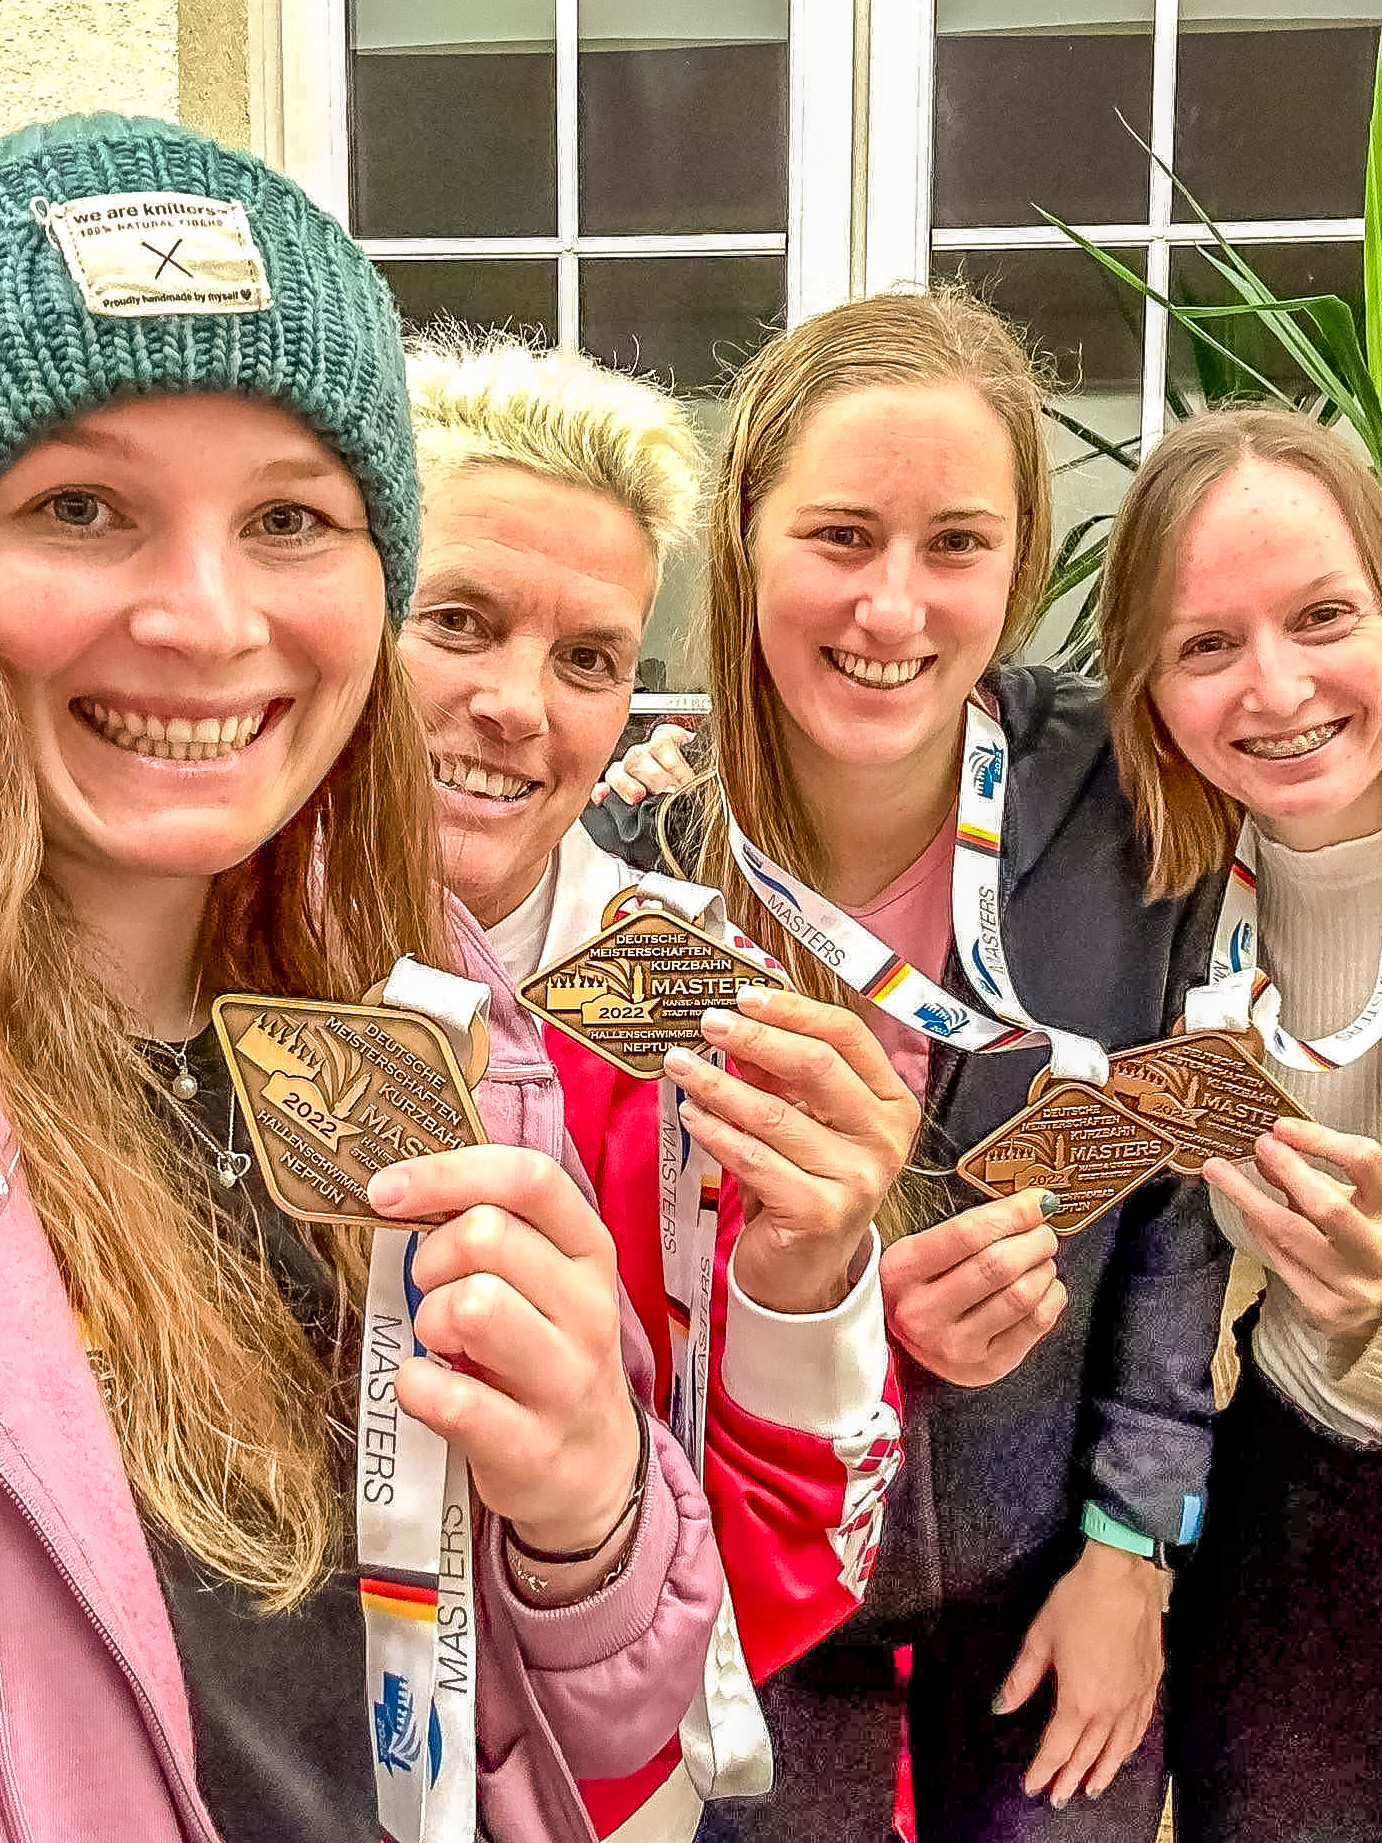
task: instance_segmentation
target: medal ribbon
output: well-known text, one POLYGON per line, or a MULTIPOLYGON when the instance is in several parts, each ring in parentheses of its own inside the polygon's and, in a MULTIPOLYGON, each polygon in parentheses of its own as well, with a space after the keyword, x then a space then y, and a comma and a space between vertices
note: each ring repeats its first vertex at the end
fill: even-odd
MULTIPOLYGON (((380 1225, 374 1232, 362 1354, 357 1444, 357 1534, 360 1594, 366 1629, 367 1697, 382 1843, 471 1843, 476 1834, 475 1653, 472 1532, 468 1467, 462 1452, 398 1408, 394 1385, 398 1367, 407 1355, 427 1356, 412 1323, 422 1296, 411 1279, 419 1232, 380 1225)), ((489 989, 410 961, 399 961, 385 989, 383 1002, 430 1013, 446 1026, 465 1028, 485 1017, 489 989)))
POLYGON ((1279 1024, 1283 996, 1258 964, 1257 891, 1257 834, 1250 820, 1243 821, 1212 945, 1207 983, 1193 988, 1186 997, 1186 1029, 1226 1029, 1243 1032, 1255 1026, 1261 1033, 1266 1049, 1281 1065, 1301 1070, 1334 1070, 1350 1065, 1382 1039, 1382 962, 1372 992, 1359 1014, 1339 1031, 1314 1040, 1295 1038, 1279 1024))
POLYGON ((911 1030, 973 1053, 996 1053, 1050 1043, 1052 1076, 1103 1086, 1108 1080, 1107 1055, 1096 1040, 1039 1023, 1021 1004, 1011 978, 1001 940, 999 877, 1009 754, 1002 728, 972 700, 966 707, 956 847, 952 877, 952 923, 959 957, 969 984, 1003 1023, 960 1001, 890 949, 863 924, 832 905, 749 842, 725 800, 729 847, 753 890, 779 923, 844 983, 911 1030))
MULTIPOLYGON (((670 1427, 692 1463, 698 1480, 703 1480, 710 1356, 711 1308, 718 1235, 722 1168, 687 1133, 678 1114, 684 1091, 666 1077, 659 1082, 660 1148, 660 1230, 672 1361, 670 1427)), ((707 1655, 701 1689, 679 1728, 683 1757, 696 1790, 703 1799, 760 1794, 771 1789, 773 1772, 771 1743, 743 1653, 727 1584, 707 1655)), ((627 892, 620 915, 652 902, 770 970, 778 966, 726 918, 721 893, 650 872, 627 892)), ((712 1060, 721 1068, 725 1059, 717 1051, 712 1060)))

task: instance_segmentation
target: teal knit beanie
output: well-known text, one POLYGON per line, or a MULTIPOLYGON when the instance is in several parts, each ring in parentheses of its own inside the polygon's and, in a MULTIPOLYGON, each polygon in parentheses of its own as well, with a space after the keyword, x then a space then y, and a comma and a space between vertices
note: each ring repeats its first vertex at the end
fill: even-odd
POLYGON ((345 231, 291 182, 256 159, 164 121, 99 114, 30 127, 0 140, 0 473, 28 445, 58 426, 127 394, 239 391, 270 400, 301 416, 345 462, 359 484, 384 572, 390 618, 399 627, 408 609, 416 566, 420 504, 397 313, 384 282, 345 231))

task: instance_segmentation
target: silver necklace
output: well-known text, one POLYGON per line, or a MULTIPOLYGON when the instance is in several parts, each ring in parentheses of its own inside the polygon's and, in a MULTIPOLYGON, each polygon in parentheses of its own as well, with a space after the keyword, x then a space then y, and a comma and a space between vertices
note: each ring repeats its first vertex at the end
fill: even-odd
POLYGON ((236 1119, 236 1095, 232 1086, 229 1103, 227 1140, 224 1147, 206 1130, 189 1110, 179 1107, 178 1116, 195 1137, 214 1156, 217 1179, 220 1185, 226 1191, 233 1189, 249 1170, 252 1162, 250 1155, 234 1151, 234 1142, 236 1119))
MULTIPOLYGON (((189 1014, 187 1031, 181 1046, 175 1053, 176 1071, 170 1083, 172 1094, 181 1102, 190 1102, 199 1092, 199 1080, 189 1067, 188 1051, 200 993, 201 971, 199 967, 189 1014)), ((233 1118, 234 1096, 232 1091, 232 1112, 231 1127, 233 1133, 233 1118)))

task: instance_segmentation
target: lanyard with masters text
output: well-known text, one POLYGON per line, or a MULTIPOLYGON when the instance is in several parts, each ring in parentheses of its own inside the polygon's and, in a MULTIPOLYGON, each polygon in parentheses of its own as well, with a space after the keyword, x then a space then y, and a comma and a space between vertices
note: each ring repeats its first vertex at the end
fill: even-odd
POLYGON ((1045 1025, 1030 1015, 1017 996, 1006 961, 1000 931, 1000 858, 1010 753, 1000 725, 972 701, 966 706, 956 847, 952 877, 952 922, 959 959, 972 988, 1002 1023, 958 999, 891 950, 869 930, 763 854, 745 835, 726 805, 729 840, 734 857, 754 891, 780 924, 850 987, 911 1030, 969 1052, 992 1053, 1050 1044, 1052 1076, 1104 1086, 1109 1074, 1106 1053, 1096 1040, 1045 1025))
MULTIPOLYGON (((468 1468, 461 1450, 398 1409, 393 1381, 404 1357, 427 1354, 412 1327, 421 1296, 411 1277, 419 1233, 381 1225, 374 1230, 364 1336, 358 1421, 357 1526, 360 1595, 366 1630, 368 1696, 379 1819, 383 1843, 470 1843, 476 1834, 475 1641, 472 1533, 468 1468)), ((384 991, 384 1003, 424 1012, 463 1031, 483 1022, 489 996, 487 988, 401 960, 384 991)))
POLYGON ((1382 1039, 1382 963, 1368 1001, 1352 1021, 1328 1036, 1308 1041, 1291 1035, 1280 1024, 1282 994, 1258 965, 1257 888, 1257 836, 1250 821, 1243 822, 1216 929, 1207 982, 1186 994, 1186 1029, 1246 1031, 1256 1027, 1269 1054, 1284 1066, 1305 1071, 1333 1071, 1353 1063, 1382 1039))
MULTIPOLYGON (((669 1426, 692 1462, 698 1481, 704 1476, 706 1414, 709 1390, 712 1297, 716 1263, 722 1174, 720 1165, 691 1138, 679 1119, 682 1090, 666 1076, 659 1081, 660 1151, 659 1213, 672 1366, 669 1426)), ((743 1653, 732 1602, 726 1585, 705 1666, 701 1690, 679 1728, 686 1770, 703 1799, 766 1793, 772 1783, 772 1746, 743 1653)), ((782 969, 727 919, 720 892, 651 873, 625 895, 619 912, 650 900, 771 972, 782 969)), ((722 1053, 710 1059, 723 1067, 722 1053)))

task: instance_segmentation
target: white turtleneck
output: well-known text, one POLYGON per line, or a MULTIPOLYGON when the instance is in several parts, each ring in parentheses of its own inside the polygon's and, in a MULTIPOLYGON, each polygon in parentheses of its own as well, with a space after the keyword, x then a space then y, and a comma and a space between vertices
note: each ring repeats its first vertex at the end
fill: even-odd
MULTIPOLYGON (((1317 1038, 1338 1030, 1361 1011, 1374 986, 1382 944, 1382 833, 1305 853, 1262 838, 1258 845, 1258 918, 1263 960, 1283 996, 1282 1025, 1296 1037, 1317 1038)), ((1382 1329, 1365 1348, 1331 1339, 1302 1319, 1293 1293, 1268 1266, 1266 1294, 1253 1348, 1259 1365, 1272 1382, 1317 1422, 1334 1432, 1364 1443, 1382 1441, 1382 1329)), ((1382 1044, 1335 1072, 1288 1070, 1268 1056, 1267 1068, 1321 1123, 1345 1132, 1382 1140, 1382 1044)), ((1233 1244, 1261 1257, 1237 1210, 1214 1193, 1215 1216, 1233 1244)))

